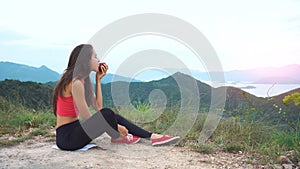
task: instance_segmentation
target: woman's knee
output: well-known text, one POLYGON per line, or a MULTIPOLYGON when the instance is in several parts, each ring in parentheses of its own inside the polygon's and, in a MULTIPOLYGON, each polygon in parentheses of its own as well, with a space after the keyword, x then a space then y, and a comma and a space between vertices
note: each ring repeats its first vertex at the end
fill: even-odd
POLYGON ((115 119, 116 114, 115 113, 115 112, 108 108, 104 108, 102 109, 97 113, 100 113, 101 111, 102 116, 106 119, 115 119))

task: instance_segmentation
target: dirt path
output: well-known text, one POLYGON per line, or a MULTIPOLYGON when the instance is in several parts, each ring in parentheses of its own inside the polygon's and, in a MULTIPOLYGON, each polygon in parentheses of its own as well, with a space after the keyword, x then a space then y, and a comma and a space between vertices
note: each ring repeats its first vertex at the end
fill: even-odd
POLYGON ((0 168, 32 168, 36 169, 43 168, 103 168, 107 169, 114 168, 153 168, 164 168, 162 169, 171 168, 220 168, 261 168, 261 166, 255 166, 247 163, 248 160, 246 155, 242 154, 219 153, 211 154, 203 154, 192 151, 186 147, 177 147, 169 146, 153 147, 147 139, 133 145, 127 145, 111 144, 107 135, 104 135, 93 141, 102 148, 94 148, 84 152, 72 152, 55 150, 51 147, 55 144, 52 138, 37 137, 34 139, 26 141, 16 146, 0 149, 0 168))

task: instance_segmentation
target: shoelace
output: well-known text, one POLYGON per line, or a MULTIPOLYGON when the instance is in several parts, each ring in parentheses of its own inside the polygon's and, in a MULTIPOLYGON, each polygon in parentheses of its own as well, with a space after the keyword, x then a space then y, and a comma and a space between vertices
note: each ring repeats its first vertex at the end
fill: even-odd
POLYGON ((126 137, 127 140, 129 141, 133 140, 133 135, 132 134, 128 134, 126 137))

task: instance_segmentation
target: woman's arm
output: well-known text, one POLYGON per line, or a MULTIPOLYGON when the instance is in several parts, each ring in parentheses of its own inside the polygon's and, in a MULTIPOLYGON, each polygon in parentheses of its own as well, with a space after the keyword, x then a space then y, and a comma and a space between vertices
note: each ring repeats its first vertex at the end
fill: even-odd
POLYGON ((96 73, 96 78, 95 76, 96 84, 96 97, 95 95, 96 102, 92 102, 94 103, 93 106, 96 111, 98 111, 102 109, 103 105, 103 101, 101 85, 101 79, 105 76, 108 69, 108 67, 105 63, 102 67, 101 65, 102 72, 101 73, 99 72, 96 73))
POLYGON ((93 105, 94 109, 97 111, 101 110, 103 106, 102 92, 101 85, 101 79, 97 80, 96 81, 96 97, 95 95, 96 103, 95 101, 96 105, 93 105))
POLYGON ((72 87, 73 87, 72 93, 73 99, 76 105, 80 115, 83 119, 84 120, 89 119, 87 118, 91 117, 91 113, 87 104, 86 99, 85 101, 84 84, 79 80, 74 80, 73 83, 72 87))

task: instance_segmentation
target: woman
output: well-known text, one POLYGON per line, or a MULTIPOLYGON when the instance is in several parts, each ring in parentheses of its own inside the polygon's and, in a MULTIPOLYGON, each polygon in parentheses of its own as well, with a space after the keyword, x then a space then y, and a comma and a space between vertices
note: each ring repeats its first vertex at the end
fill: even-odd
POLYGON ((69 59, 68 66, 54 90, 53 97, 53 105, 54 113, 57 117, 56 130, 56 142, 58 147, 63 150, 75 150, 80 149, 105 132, 111 137, 111 143, 123 143, 128 144, 137 143, 142 138, 146 138, 151 140, 153 145, 159 145, 175 143, 179 140, 179 136, 175 137, 164 135, 155 134, 147 131, 133 124, 121 116, 115 113, 110 109, 106 108, 102 108, 102 101, 101 80, 106 74, 108 67, 105 63, 99 66, 99 60, 95 51, 91 45, 87 44, 83 44, 74 48, 69 59), (91 81, 89 76, 91 71, 96 71, 96 92, 94 92, 91 81), (93 116, 88 107, 91 106, 97 111, 93 116), (83 121, 81 123, 78 116, 81 116, 83 121))

